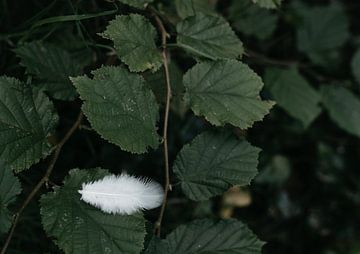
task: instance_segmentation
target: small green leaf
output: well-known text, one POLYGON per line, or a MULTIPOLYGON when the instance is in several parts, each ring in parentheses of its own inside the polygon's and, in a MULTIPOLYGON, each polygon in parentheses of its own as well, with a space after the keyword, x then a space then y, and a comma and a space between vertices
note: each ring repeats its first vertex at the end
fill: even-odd
POLYGON ((248 185, 257 173, 258 156, 260 149, 252 146, 247 142, 243 140, 239 140, 229 133, 216 133, 204 133, 198 136, 189 144, 184 146, 176 158, 173 170, 181 182, 182 189, 186 196, 193 200, 205 200, 209 198, 222 193, 234 185, 248 185))
POLYGON ((281 4, 283 0, 252 0, 253 2, 257 4, 261 7, 269 9, 273 9, 279 7, 281 4))
POLYGON ((105 31, 101 35, 105 38, 111 39, 114 43, 114 46, 119 57, 123 62, 129 66, 130 71, 137 72, 141 72, 148 69, 155 71, 161 67, 162 63, 161 55, 155 44, 155 40, 157 36, 156 30, 148 20, 142 16, 137 14, 131 14, 129 15, 124 15, 116 16, 116 18, 110 22, 105 31))
POLYGON ((1 165, 0 168, 0 234, 5 233, 8 231, 11 225, 11 217, 10 212, 7 207, 11 203, 13 202, 15 198, 21 191, 21 186, 19 181, 13 174, 10 169, 1 165))
POLYGON ((353 74, 357 82, 360 84, 360 49, 358 49, 358 50, 355 54, 353 58, 351 63, 352 71, 353 74))
POLYGON ((2 76, 0 79, 0 160, 17 172, 29 168, 32 164, 36 163, 42 158, 46 157, 51 152, 51 147, 46 140, 54 130, 57 124, 58 118, 53 105, 42 91, 36 89, 32 90, 29 86, 22 83, 16 79, 2 76))
POLYGON ((330 5, 318 7, 313 7, 311 8, 303 4, 299 4, 295 5, 295 9, 303 22, 297 26, 297 45, 299 50, 307 54, 315 63, 328 64, 327 59, 336 58, 336 54, 333 50, 343 45, 348 39, 350 35, 349 30, 349 23, 345 12, 342 6, 339 2, 333 1, 330 5))
POLYGON ((215 6, 217 1, 205 0, 175 0, 176 11, 181 18, 184 19, 190 16, 194 16, 196 14, 200 12, 205 14, 214 15, 216 14, 215 10, 215 6))
POLYGON ((177 44, 194 55, 211 59, 238 58, 243 54, 243 48, 242 43, 233 31, 228 23, 223 17, 218 16, 214 16, 198 13, 196 15, 188 18, 178 23, 176 28, 178 33, 177 40, 177 44))
POLYGON ((131 6, 137 8, 141 9, 145 9, 145 8, 148 4, 153 2, 155 0, 118 0, 118 1, 131 6))
POLYGON ((43 227, 48 235, 56 238, 55 243, 67 254, 77 254, 118 253, 138 254, 142 250, 145 234, 145 221, 142 214, 126 215, 113 215, 104 213, 80 200, 81 195, 78 193, 83 183, 95 181, 100 179, 107 175, 109 171, 102 169, 97 169, 81 170, 75 169, 70 171, 69 176, 65 179, 63 187, 55 187, 53 192, 43 195, 40 200, 41 206, 41 212, 43 227))
POLYGON ((278 20, 278 16, 272 12, 255 5, 249 0, 244 0, 240 1, 233 1, 228 10, 229 12, 229 17, 235 30, 236 30, 246 35, 253 36, 257 38, 262 40, 268 38, 274 32, 278 20))
POLYGON ((265 79, 265 83, 278 105, 282 107, 293 117, 301 121, 306 129, 314 119, 321 113, 321 109, 318 105, 320 101, 320 96, 316 90, 301 76, 297 69, 293 68, 288 70, 276 68, 270 68, 266 70, 265 79))
POLYGON ((36 76, 41 82, 41 87, 56 99, 67 100, 72 100, 77 96, 76 92, 69 79, 70 76, 76 76, 82 73, 82 65, 74 59, 69 52, 50 44, 38 41, 35 41, 24 45, 14 50, 18 57, 22 58, 20 64, 26 67, 27 72, 36 76))
POLYGON ((78 91, 82 100, 84 100, 83 111, 90 122, 93 128, 107 140, 115 144, 120 146, 123 150, 135 153, 144 153, 148 147, 157 148, 159 141, 159 137, 157 133, 156 123, 159 117, 158 108, 155 97, 149 87, 145 85, 143 78, 137 74, 131 73, 125 69, 120 67, 103 67, 92 72, 95 78, 91 79, 85 76, 76 77, 71 79, 78 91))
POLYGON ((227 220, 220 220, 200 219, 187 224, 179 226, 162 241, 161 250, 157 253, 166 254, 225 254, 261 254, 261 250, 264 242, 260 241, 252 231, 245 225, 241 222, 233 219, 227 220))
POLYGON ((184 75, 183 82, 186 88, 186 92, 185 97, 189 102, 196 115, 203 115, 211 123, 215 125, 222 125, 229 123, 244 129, 250 127, 256 121, 261 121, 275 103, 271 101, 261 101, 259 93, 263 86, 261 78, 246 65, 236 60, 221 60, 223 61, 207 62, 198 63, 184 75))
POLYGON ((345 88, 339 86, 331 85, 321 86, 322 98, 322 102, 327 110, 332 120, 337 123, 340 127, 350 133, 360 137, 360 99, 356 96, 350 91, 345 88))

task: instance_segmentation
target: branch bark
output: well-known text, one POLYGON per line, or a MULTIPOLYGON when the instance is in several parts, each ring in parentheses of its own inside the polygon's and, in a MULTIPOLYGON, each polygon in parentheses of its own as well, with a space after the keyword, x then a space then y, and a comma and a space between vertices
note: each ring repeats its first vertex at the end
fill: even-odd
POLYGON ((160 18, 155 11, 152 11, 156 21, 158 29, 161 33, 162 43, 162 55, 164 68, 164 72, 166 84, 166 100, 164 117, 163 136, 164 159, 165 163, 165 169, 164 167, 165 175, 164 200, 161 207, 159 216, 155 226, 155 232, 159 237, 161 233, 161 227, 164 214, 167 202, 168 193, 171 188, 170 181, 169 164, 168 145, 168 141, 167 137, 170 106, 171 96, 172 96, 170 79, 168 63, 167 49, 166 47, 168 34, 160 18))
POLYGON ((78 128, 80 126, 83 116, 82 110, 80 112, 76 121, 68 131, 63 138, 58 144, 53 154, 47 169, 44 175, 38 183, 27 197, 18 211, 14 216, 12 226, 9 234, 1 251, 1 254, 5 254, 8 247, 10 243, 18 223, 21 215, 25 209, 32 200, 40 190, 44 184, 48 185, 50 176, 53 170, 62 149, 64 145, 78 128))

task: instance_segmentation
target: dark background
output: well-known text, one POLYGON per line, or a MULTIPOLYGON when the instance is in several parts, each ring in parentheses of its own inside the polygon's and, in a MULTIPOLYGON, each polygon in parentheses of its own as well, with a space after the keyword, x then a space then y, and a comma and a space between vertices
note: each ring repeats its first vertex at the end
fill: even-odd
MULTIPOLYGON (((360 172, 359 167, 360 139, 340 129, 324 112, 305 130, 297 120, 292 118, 281 108, 275 107, 263 122, 256 123, 249 131, 233 130, 246 138, 254 145, 262 148, 259 167, 260 174, 250 187, 241 189, 238 199, 245 199, 245 204, 229 208, 225 207, 221 197, 214 198, 207 202, 197 203, 188 201, 181 193, 173 177, 174 189, 170 195, 164 223, 164 233, 171 231, 178 225, 198 217, 226 217, 225 212, 230 210, 230 215, 243 221, 265 242, 264 253, 294 254, 307 253, 326 254, 341 253, 360 254, 360 172)), ((107 54, 108 50, 100 45, 112 45, 108 42, 95 34, 103 31, 107 23, 114 15, 99 17, 82 21, 58 22, 31 29, 32 25, 42 19, 55 16, 88 13, 96 13, 117 8, 120 14, 135 10, 118 3, 96 0, 89 1, 55 0, 0 0, 0 74, 26 80, 25 69, 19 65, 19 60, 12 51, 18 44, 35 40, 44 40, 74 51, 86 49, 90 62, 84 73, 103 64, 119 64, 118 60, 107 54)), ((297 50, 295 33, 298 22, 296 11, 291 0, 285 0, 281 10, 271 12, 279 17, 275 30, 267 39, 260 39, 237 31, 245 46, 276 61, 272 63, 261 57, 246 56, 243 60, 262 76, 265 66, 282 65, 281 61, 299 61, 310 65, 312 71, 300 70, 315 88, 324 82, 351 81, 349 63, 355 50, 360 44, 360 2, 355 0, 341 1, 350 23, 351 38, 339 51, 340 57, 337 62, 331 62, 327 65, 312 65, 311 60, 297 50)), ((151 177, 162 182, 163 157, 161 148, 144 155, 132 155, 103 140, 93 131, 81 128, 65 146, 56 165, 52 178, 53 183, 60 184, 70 168, 84 168, 103 167, 118 173, 122 170, 151 177)), ((41 226, 37 196, 25 211, 17 228, 8 253, 61 253, 44 232, 41 226)), ((203 130, 213 128, 190 111, 181 116, 171 113, 169 133, 170 157, 172 161, 182 146, 203 130)), ((68 102, 54 101, 60 117, 60 124, 54 139, 60 139, 75 119, 80 109, 80 101, 68 102)), ((23 189, 21 196, 12 206, 15 211, 44 173, 47 164, 46 160, 19 175, 23 189)), ((180 51, 171 50, 172 57, 184 71, 195 62, 180 51)), ((233 2, 218 0, 217 11, 227 17, 231 11, 233 2)), ((162 9, 174 12, 172 1, 163 1, 162 9)), ((156 220, 158 210, 145 213, 150 222, 156 220)), ((325 6, 329 1, 308 1, 308 5, 325 6)), ((359 94, 360 85, 354 82, 349 86, 355 94, 359 94)), ((263 97, 268 98, 269 94, 264 90, 263 97)))

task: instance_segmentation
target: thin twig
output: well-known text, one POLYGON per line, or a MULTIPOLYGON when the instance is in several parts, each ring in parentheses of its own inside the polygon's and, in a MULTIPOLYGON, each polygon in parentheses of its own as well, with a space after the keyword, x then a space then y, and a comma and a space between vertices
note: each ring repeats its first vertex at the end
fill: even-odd
POLYGON ((168 124, 170 107, 171 93, 171 88, 169 71, 168 66, 167 49, 166 47, 168 34, 161 20, 157 14, 153 11, 154 16, 159 30, 161 32, 162 42, 162 55, 164 67, 164 71, 166 84, 166 100, 164 121, 163 134, 164 159, 165 161, 165 178, 164 197, 159 216, 157 222, 155 226, 155 232, 159 237, 161 232, 161 226, 166 206, 168 193, 171 187, 170 182, 169 166, 168 145, 167 133, 168 131, 168 124))
POLYGON ((57 160, 64 145, 72 135, 76 131, 80 125, 84 114, 80 112, 76 121, 73 125, 68 131, 63 138, 58 144, 53 154, 47 169, 44 175, 38 183, 27 197, 18 211, 14 216, 12 227, 4 245, 1 251, 1 254, 5 254, 8 247, 12 238, 20 217, 24 210, 36 195, 45 183, 47 185, 49 181, 49 178, 53 170, 57 160))

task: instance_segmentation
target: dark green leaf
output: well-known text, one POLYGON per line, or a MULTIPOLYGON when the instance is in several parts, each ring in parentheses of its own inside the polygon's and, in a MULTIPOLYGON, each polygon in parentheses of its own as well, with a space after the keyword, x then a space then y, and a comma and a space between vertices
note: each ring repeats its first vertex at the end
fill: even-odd
POLYGON ((248 229, 248 227, 241 222, 236 220, 221 220, 217 221, 206 219, 196 220, 188 224, 180 226, 167 236, 163 243, 164 245, 159 253, 163 254, 236 254, 260 254, 264 242, 260 241, 252 231, 248 229))
POLYGON ((123 3, 131 6, 136 8, 143 9, 150 3, 151 3, 155 0, 117 0, 123 3))
POLYGON ((15 50, 17 56, 21 58, 21 64, 26 67, 27 72, 34 75, 44 84, 40 85, 53 97, 57 99, 68 100, 72 100, 77 96, 76 92, 69 79, 70 76, 76 76, 82 74, 82 67, 80 63, 75 60, 69 52, 50 44, 45 43, 38 41, 25 44, 15 50))
POLYGON ((322 86, 321 90, 322 94, 322 102, 327 110, 332 120, 337 123, 340 127, 350 133, 360 137, 360 99, 356 96, 350 91, 345 88, 339 86, 331 85, 322 86))
POLYGON ((178 45, 196 56, 205 57, 211 59, 238 58, 242 56, 243 48, 242 43, 235 34, 226 20, 219 16, 214 16, 198 13, 196 15, 188 18, 178 23, 176 28, 178 33, 177 40, 178 45))
POLYGON ((293 117, 299 120, 303 123, 304 127, 308 127, 315 118, 320 114, 321 110, 319 106, 320 96, 316 90, 305 80, 295 68, 289 69, 288 70, 276 68, 270 68, 266 70, 265 83, 273 96, 277 104, 282 107, 293 117))
POLYGON ((67 254, 100 254, 104 253, 115 254, 121 253, 138 254, 142 250, 145 234, 145 220, 141 214, 127 215, 113 215, 104 213, 80 200, 80 195, 77 191, 81 189, 82 183, 87 182, 95 181, 102 178, 109 173, 107 170, 100 169, 82 170, 75 169, 71 171, 69 176, 65 179, 63 187, 55 187, 53 192, 43 195, 41 199, 41 208, 42 222, 45 230, 49 236, 56 238, 56 244, 67 254))
POLYGON ((360 84, 360 48, 355 54, 353 58, 351 63, 352 71, 353 74, 358 83, 360 84))
POLYGON ((278 20, 278 16, 270 11, 259 7, 255 5, 249 0, 244 0, 240 1, 232 1, 232 3, 229 7, 229 17, 235 30, 236 30, 246 35, 258 37, 256 38, 260 39, 265 39, 269 37, 274 32, 278 20))
POLYGON ((33 90, 28 86, 13 78, 4 77, 0 77, 0 161, 4 162, 17 172, 28 168, 33 164, 37 162, 42 158, 46 157, 51 152, 51 147, 46 140, 54 130, 57 123, 58 118, 55 112, 53 105, 42 91, 37 89, 33 90))
POLYGON ((281 4, 283 0, 252 0, 253 2, 257 4, 261 7, 269 9, 273 9, 276 8, 281 5, 281 4))
MULTIPOLYGON (((188 109, 188 108, 183 98, 185 90, 182 80, 183 74, 179 67, 172 61, 169 65, 169 70, 171 87, 172 91, 171 104, 170 106, 172 111, 176 113, 180 116, 184 115, 188 109)), ((164 76, 164 71, 162 67, 161 69, 154 73, 147 73, 143 76, 147 82, 151 87, 157 99, 161 103, 165 103, 166 99, 166 86, 164 76)))
POLYGON ((193 16, 199 12, 207 14, 214 15, 216 14, 215 9, 215 7, 216 1, 210 0, 175 0, 176 9, 179 16, 183 19, 184 19, 190 16, 193 16))
POLYGON ((11 225, 11 218, 10 212, 7 207, 11 203, 12 203, 17 195, 21 192, 21 186, 19 181, 13 174, 9 168, 0 165, 0 234, 5 233, 8 231, 11 225))
POLYGON ((308 54, 309 57, 316 63, 328 64, 327 63, 326 59, 334 59, 336 53, 333 50, 343 45, 349 37, 349 26, 347 17, 340 2, 333 1, 329 6, 314 7, 310 8, 302 4, 297 4, 295 7, 302 21, 297 28, 297 45, 299 50, 308 54))
POLYGON ((261 121, 275 103, 271 101, 261 101, 259 93, 263 86, 261 78, 246 65, 238 61, 232 60, 224 60, 222 61, 208 62, 198 63, 184 75, 183 82, 186 88, 186 92, 185 96, 196 115, 203 115, 211 123, 215 125, 222 125, 229 123, 244 129, 250 127, 256 121, 261 121))
POLYGON ((94 79, 83 76, 71 78, 78 91, 82 100, 84 99, 83 110, 93 128, 107 140, 119 146, 124 150, 135 153, 141 153, 146 152, 147 147, 156 148, 159 142, 156 125, 159 116, 157 103, 155 97, 149 87, 145 85, 143 78, 137 74, 131 73, 125 69, 120 67, 103 67, 92 72, 94 79))
POLYGON ((114 46, 119 57, 123 62, 129 66, 130 71, 139 72, 149 69, 155 72, 162 64, 162 60, 161 55, 157 48, 156 49, 155 41, 157 34, 156 30, 148 20, 142 16, 137 14, 126 15, 116 16, 116 18, 110 22, 106 29, 101 35, 105 38, 111 39, 114 43, 114 46))
POLYGON ((189 144, 184 146, 176 158, 173 169, 178 178, 180 179, 183 192, 192 200, 205 200, 213 196, 223 193, 233 185, 248 185, 257 173, 258 156, 260 149, 252 146, 247 142, 243 140, 239 140, 229 133, 203 133, 197 137, 189 144))

